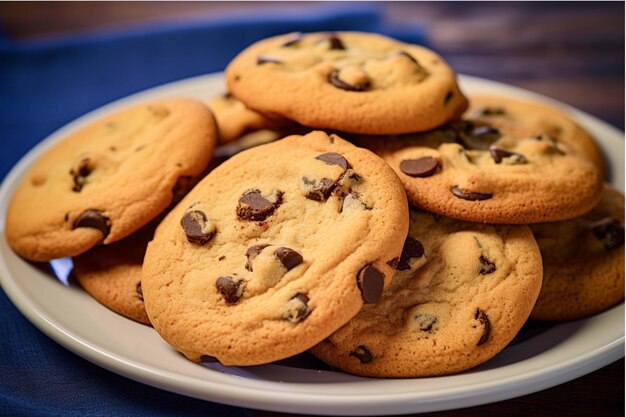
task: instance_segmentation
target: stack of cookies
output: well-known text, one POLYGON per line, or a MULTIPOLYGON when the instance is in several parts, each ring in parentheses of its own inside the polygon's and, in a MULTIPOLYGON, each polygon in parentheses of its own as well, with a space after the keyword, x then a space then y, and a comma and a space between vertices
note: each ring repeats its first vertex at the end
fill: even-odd
POLYGON ((229 93, 200 102, 184 98, 147 102, 100 120, 61 141, 36 162, 14 195, 7 214, 6 238, 16 252, 30 261, 44 262, 61 257, 73 257, 75 279, 98 301, 122 315, 154 327, 164 340, 194 362, 217 361, 226 366, 258 365, 283 359, 307 351, 331 366, 353 374, 376 377, 419 377, 463 372, 490 359, 507 346, 528 319, 558 321, 579 319, 605 310, 622 301, 624 293, 624 195, 604 183, 604 159, 592 137, 560 110, 541 104, 491 96, 466 97, 459 88, 454 70, 435 52, 374 34, 343 32, 282 35, 260 41, 238 54, 225 71, 229 93))

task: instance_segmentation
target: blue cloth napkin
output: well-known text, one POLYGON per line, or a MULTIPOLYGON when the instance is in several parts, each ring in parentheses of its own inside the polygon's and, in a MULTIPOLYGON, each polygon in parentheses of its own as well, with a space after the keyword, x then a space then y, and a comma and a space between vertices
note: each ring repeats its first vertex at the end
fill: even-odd
MULTIPOLYGON (((200 23, 134 27, 125 30, 92 32, 79 37, 65 37, 34 42, 15 43, 0 37, 0 178, 4 178, 12 166, 33 146, 55 130, 79 116, 107 103, 144 89, 179 79, 222 70, 239 51, 251 43, 268 36, 295 31, 361 30, 383 33, 413 43, 425 43, 420 28, 391 28, 386 26, 378 7, 352 4, 348 6, 310 6, 282 13, 260 9, 252 12, 220 16, 200 23)), ((4 292, 0 293, 0 416, 247 416, 250 410, 201 401, 170 393, 135 382, 98 367, 59 346, 29 323, 11 303, 4 292)))

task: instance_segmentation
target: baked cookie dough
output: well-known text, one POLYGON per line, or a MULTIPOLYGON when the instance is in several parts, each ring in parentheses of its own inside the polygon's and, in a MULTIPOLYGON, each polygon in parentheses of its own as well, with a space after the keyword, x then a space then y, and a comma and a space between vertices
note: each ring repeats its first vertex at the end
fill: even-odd
POLYGON ((365 305, 359 314, 339 330, 311 350, 314 355, 331 366, 353 374, 374 377, 419 377, 452 374, 472 368, 490 359, 503 349, 516 335, 529 316, 540 290, 542 275, 541 257, 536 243, 528 226, 489 225, 461 222, 412 209, 409 233, 401 256, 395 264, 396 272, 391 285, 385 289, 380 301, 375 305, 365 305))
POLYGON ((228 66, 225 73, 229 91, 247 106, 264 114, 287 118, 309 127, 365 134, 394 134, 428 130, 459 116, 467 108, 467 101, 457 85, 456 75, 441 56, 424 47, 405 43, 377 34, 357 32, 337 32, 331 33, 287 34, 266 39, 252 45, 240 53, 228 66))
POLYGON ((363 304, 377 302, 384 287, 390 283, 393 269, 389 262, 400 255, 408 227, 408 203, 400 181, 388 165, 371 152, 353 145, 334 135, 314 132, 304 136, 292 136, 239 153, 222 164, 201 181, 161 223, 147 249, 142 274, 142 287, 147 312, 153 326, 166 341, 193 361, 218 360, 225 365, 256 365, 289 357, 307 350, 343 325, 359 311, 363 304))

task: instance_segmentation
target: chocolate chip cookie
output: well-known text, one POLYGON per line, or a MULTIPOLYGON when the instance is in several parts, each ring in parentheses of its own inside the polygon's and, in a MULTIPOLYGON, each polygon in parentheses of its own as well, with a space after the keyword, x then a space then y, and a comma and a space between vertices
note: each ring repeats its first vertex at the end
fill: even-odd
POLYGON ((555 141, 561 141, 576 149, 596 163, 602 173, 606 172, 604 157, 598 145, 591 135, 577 123, 565 111, 544 103, 501 96, 485 95, 472 95, 470 102, 470 106, 466 114, 470 118, 486 122, 495 127, 505 126, 508 130, 513 127, 511 122, 520 124, 523 129, 530 129, 532 135, 548 135, 555 141))
POLYGON ((531 317, 538 320, 559 321, 580 319, 602 312, 621 302, 624 298, 624 194, 606 184, 602 198, 596 207, 588 213, 575 219, 561 222, 532 225, 531 228, 539 245, 543 257, 544 271, 544 283, 531 317))
POLYGON ((152 222, 138 231, 119 241, 109 245, 97 246, 82 254, 73 258, 74 267, 73 272, 76 279, 83 289, 96 300, 108 308, 123 316, 144 324, 150 324, 144 305, 141 281, 141 271, 146 248, 148 243, 152 238, 154 231, 158 223, 152 222))
POLYGON ((209 109, 201 103, 191 99, 166 99, 140 104, 96 121, 81 129, 72 133, 47 151, 32 167, 16 190, 8 207, 6 226, 6 237, 12 248, 24 258, 35 261, 43 261, 80 254, 99 243, 110 244, 127 236, 149 222, 169 205, 175 194, 203 171, 211 158, 216 141, 216 129, 214 119, 209 109))
POLYGON ((360 139, 357 143, 373 150, 387 161, 400 177, 406 189, 411 203, 434 213, 461 220, 503 224, 524 224, 562 220, 578 216, 590 210, 600 198, 603 181, 601 171, 591 160, 574 148, 563 142, 555 142, 549 135, 535 135, 530 131, 522 132, 518 126, 510 131, 483 122, 468 119, 451 122, 443 127, 425 133, 385 139, 360 139))
POLYGON ((354 32, 291 34, 269 38, 256 43, 241 52, 228 66, 225 73, 229 91, 248 106, 264 114, 281 116, 310 127, 366 134, 394 134, 422 131, 436 127, 461 114, 467 106, 467 101, 457 85, 455 73, 439 55, 421 46, 403 43, 378 34, 354 32))
POLYGON ((394 264, 396 271, 391 285, 385 289, 380 301, 375 305, 367 305, 343 327, 311 350, 313 354, 331 366, 353 374, 376 377, 417 377, 441 375, 461 372, 487 361, 503 349, 515 336, 529 316, 541 287, 542 270, 541 257, 536 243, 528 226, 497 226, 461 222, 412 209, 409 233, 401 255, 394 264))
POLYGON ((385 285, 390 283, 393 270, 391 261, 399 257, 408 228, 408 206, 405 193, 397 176, 386 163, 369 151, 357 147, 336 136, 317 131, 304 136, 292 136, 239 153, 223 163, 202 180, 161 223, 147 249, 142 275, 142 289, 148 315, 153 326, 166 341, 193 361, 218 359, 223 365, 256 365, 282 359, 307 350, 346 323, 364 304, 377 302, 385 285))

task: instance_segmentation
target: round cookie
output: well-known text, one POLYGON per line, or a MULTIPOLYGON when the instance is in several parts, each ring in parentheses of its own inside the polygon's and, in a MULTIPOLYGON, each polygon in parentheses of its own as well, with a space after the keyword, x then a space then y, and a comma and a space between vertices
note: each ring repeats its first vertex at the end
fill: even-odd
POLYGON ((304 136, 292 136, 239 153, 223 163, 202 180, 160 224, 147 250, 142 273, 142 287, 148 316, 156 331, 175 348, 194 361, 216 358, 224 365, 255 365, 286 358, 307 350, 346 323, 366 303, 375 303, 394 272, 388 262, 399 255, 408 229, 408 203, 400 181, 386 163, 369 151, 357 147, 336 136, 317 131, 304 136))
POLYGON ((398 41, 378 34, 355 32, 289 34, 269 38, 253 44, 238 55, 228 66, 225 73, 228 87, 232 94, 251 108, 264 114, 281 116, 310 127, 366 134, 394 134, 428 130, 460 115, 467 108, 467 100, 459 89, 454 72, 440 56, 427 48, 398 41))
POLYGON ((100 119, 69 135, 46 152, 32 167, 16 190, 8 207, 6 225, 6 237, 12 248, 24 258, 35 261, 43 261, 80 254, 99 243, 110 244, 127 236, 149 222, 169 205, 175 192, 203 172, 211 158, 216 141, 216 129, 214 119, 209 109, 198 101, 187 99, 169 99, 143 103, 100 119))
POLYGON ((103 305, 117 313, 143 324, 150 324, 144 305, 141 283, 141 273, 144 256, 148 242, 152 239, 157 223, 152 222, 138 231, 123 239, 110 245, 97 246, 82 254, 73 258, 74 267, 73 272, 77 281, 86 292, 103 305))
POLYGON ((490 359, 503 349, 516 335, 529 316, 540 290, 542 273, 541 257, 536 242, 527 226, 498 226, 461 222, 412 209, 409 233, 401 257, 397 260, 396 273, 390 286, 385 289, 380 301, 375 305, 368 305, 343 327, 311 350, 314 355, 331 366, 353 374, 374 377, 419 377, 452 374, 472 368, 490 359))
POLYGON ((532 225, 531 228, 539 245, 543 257, 544 271, 544 280, 542 290, 530 317, 537 320, 555 321, 575 320, 605 311, 624 300, 624 194, 606 184, 604 192, 598 205, 588 213, 575 219, 561 222, 532 225))
MULTIPOLYGON (((228 93, 211 98, 207 104, 213 113, 217 123, 219 144, 224 144, 235 140, 243 136, 248 133, 254 133, 257 131, 264 131, 263 137, 267 137, 275 129, 288 126, 293 124, 293 122, 283 119, 268 118, 257 112, 248 108, 241 102, 228 93)), ((281 134, 276 130, 276 135, 281 134)))
POLYGON ((359 145, 373 150, 387 161, 398 174, 404 185, 411 203, 428 211, 460 220, 502 224, 525 224, 561 220, 575 217, 589 211, 599 200, 603 185, 602 175, 596 165, 575 149, 562 142, 555 142, 548 135, 532 136, 529 131, 523 136, 517 126, 511 133, 478 121, 464 120, 451 122, 445 126, 426 133, 389 138, 385 140, 365 138, 356 141, 359 145))
POLYGON ((565 111, 544 103, 501 96, 489 95, 473 95, 470 99, 470 106, 466 113, 467 117, 489 123, 496 127, 507 125, 511 122, 518 123, 525 129, 530 129, 533 135, 547 134, 557 141, 561 141, 578 150, 596 163, 602 173, 606 172, 604 156, 592 136, 570 117, 565 111))

